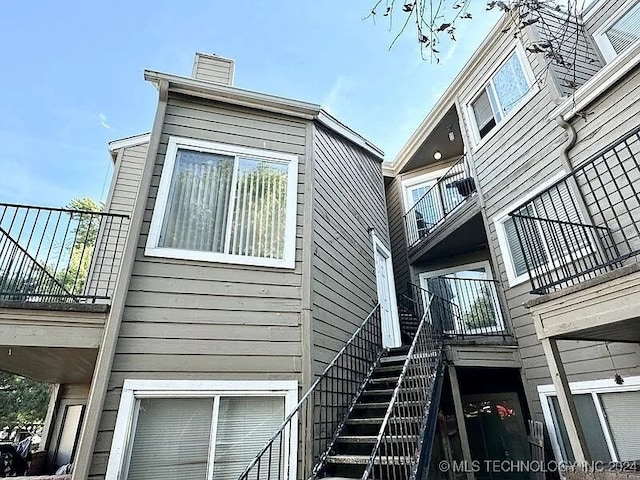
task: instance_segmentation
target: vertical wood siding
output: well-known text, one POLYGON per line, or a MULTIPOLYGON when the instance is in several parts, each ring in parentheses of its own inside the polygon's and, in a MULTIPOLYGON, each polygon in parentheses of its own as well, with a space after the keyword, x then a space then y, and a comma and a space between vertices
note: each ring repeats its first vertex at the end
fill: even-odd
MULTIPOLYGON (((493 218, 546 179, 561 170, 560 151, 566 137, 563 130, 552 120, 546 120, 555 107, 550 85, 546 85, 511 118, 499 126, 495 135, 473 153, 479 184, 483 192, 489 225, 488 239, 496 254, 496 272, 503 285, 513 327, 519 346, 525 376, 529 383, 525 386, 533 408, 533 414, 541 419, 541 411, 536 386, 552 383, 542 347, 536 336, 532 318, 523 304, 532 298, 529 282, 509 288, 503 257, 499 247, 493 218)), ((560 344, 570 381, 612 377, 613 373, 612 363, 602 343, 567 341, 560 344)), ((604 107, 588 119, 587 124, 599 125, 601 129, 594 127, 590 135, 603 137, 608 130, 610 136, 623 134, 619 129, 617 134, 612 133, 622 118, 632 119, 638 102, 620 101, 638 81, 636 76, 618 89, 619 100, 613 93, 599 103, 604 107)), ((640 374, 640 358, 637 347, 632 345, 612 344, 610 348, 616 365, 623 375, 640 374)), ((459 97, 461 105, 467 105, 481 84, 485 81, 492 62, 488 61, 465 84, 459 97)), ((598 149, 601 145, 590 139, 579 120, 575 123, 579 130, 579 143, 572 151, 571 156, 583 155, 582 151, 598 149)), ((545 67, 543 58, 528 54, 535 76, 542 74, 545 67)), ((505 35, 488 57, 498 56, 513 40, 505 35)), ((464 115, 465 129, 469 129, 468 118, 464 115)))
POLYGON ((301 315, 303 186, 306 174, 305 143, 306 124, 302 121, 170 94, 157 156, 132 275, 91 469, 91 479, 104 477, 123 382, 125 378, 146 379, 301 379, 301 315), (295 270, 145 257, 144 251, 168 142, 170 135, 295 154, 299 160, 295 270))
POLYGON ((319 373, 334 356, 353 332, 365 319, 377 302, 377 294, 372 241, 368 229, 373 228, 384 245, 389 245, 386 207, 381 165, 375 157, 321 125, 315 125, 313 182, 314 186, 312 295, 313 309, 312 336, 313 362, 312 368, 315 374, 319 373))

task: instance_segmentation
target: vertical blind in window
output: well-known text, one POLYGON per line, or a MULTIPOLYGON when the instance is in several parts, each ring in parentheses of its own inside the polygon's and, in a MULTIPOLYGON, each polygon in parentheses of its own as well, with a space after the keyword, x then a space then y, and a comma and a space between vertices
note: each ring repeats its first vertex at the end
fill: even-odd
POLYGON ((278 259, 284 258, 287 200, 287 164, 273 161, 242 158, 212 153, 178 149, 165 213, 158 246, 168 248, 278 259))
POLYGON ((639 40, 640 40, 640 3, 638 3, 633 7, 611 27, 605 33, 615 52, 619 54, 639 40))
POLYGON ((229 253, 239 255, 267 258, 282 258, 284 253, 285 225, 287 193, 287 168, 285 164, 241 158, 239 162, 238 175, 232 224, 231 237, 229 253))
POLYGON ((620 461, 633 461, 640 460, 640 411, 640 391, 627 392, 603 393, 599 395, 606 418, 618 455, 620 461))
MULTIPOLYGON (((284 399, 280 397, 221 397, 220 402, 216 439, 213 480, 224 480, 238 478, 284 420, 284 399)), ((269 465, 262 465, 260 478, 280 478, 278 471, 279 465, 275 462, 271 467, 271 475, 268 474, 269 465)), ((279 458, 279 443, 274 448, 272 458, 279 458)))
POLYGON ((235 157, 179 149, 177 154, 159 246, 164 247, 199 251, 224 252, 225 237, 235 157))
POLYGON ((209 453, 209 445, 213 408, 213 398, 165 399, 143 399, 139 401, 138 418, 134 433, 127 478, 129 480, 202 480, 207 478, 207 469, 209 453))
POLYGON ((580 256, 582 249, 589 248, 591 241, 584 229, 570 224, 581 224, 581 217, 574 199, 566 182, 561 182, 551 187, 518 210, 517 214, 530 218, 510 217, 504 223, 505 232, 516 275, 526 274, 525 255, 531 269, 546 264, 553 260, 558 260, 569 255, 580 256), (523 244, 519 241, 516 229, 517 225, 523 244))

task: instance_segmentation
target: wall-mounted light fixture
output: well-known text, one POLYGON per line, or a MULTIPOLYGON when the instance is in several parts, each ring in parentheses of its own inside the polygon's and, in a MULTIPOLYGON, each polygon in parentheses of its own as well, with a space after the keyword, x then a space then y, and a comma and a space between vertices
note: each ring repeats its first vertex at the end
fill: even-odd
POLYGON ((440 151, 438 150, 436 150, 433 155, 434 159, 436 160, 440 160, 442 157, 442 155, 440 151))
POLYGON ((451 142, 455 141, 455 134, 451 125, 449 126, 448 127, 448 137, 451 142))

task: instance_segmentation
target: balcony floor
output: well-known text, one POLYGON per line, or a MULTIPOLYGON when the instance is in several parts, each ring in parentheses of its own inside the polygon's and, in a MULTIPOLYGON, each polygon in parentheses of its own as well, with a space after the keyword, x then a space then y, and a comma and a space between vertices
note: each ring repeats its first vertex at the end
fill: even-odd
POLYGON ((455 253, 474 251, 486 244, 486 236, 484 232, 484 226, 480 212, 480 208, 476 194, 467 199, 439 225, 434 228, 429 234, 421 239, 408 253, 410 265, 435 258, 451 255, 455 253))
POLYGON ((36 380, 58 383, 90 383, 108 312, 108 305, 85 304, 55 304, 11 302, 4 301, 0 303, 0 370, 29 377, 36 380))

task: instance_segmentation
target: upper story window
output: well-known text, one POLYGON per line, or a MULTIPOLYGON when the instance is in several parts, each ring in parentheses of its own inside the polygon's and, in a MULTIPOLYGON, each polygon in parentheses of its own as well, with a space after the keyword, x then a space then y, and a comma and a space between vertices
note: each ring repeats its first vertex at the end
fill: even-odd
POLYGON ((627 3, 626 8, 622 9, 620 15, 615 15, 599 29, 594 34, 594 38, 606 60, 611 61, 618 55, 632 46, 638 43, 640 39, 640 2, 634 0, 627 3))
POLYGON ((297 157, 292 155, 172 137, 169 142, 145 254, 154 256, 255 265, 294 268, 297 179, 297 157))
POLYGON ((470 115, 476 143, 479 142, 501 122, 520 104, 531 90, 533 83, 533 75, 530 70, 524 54, 518 47, 508 57, 497 70, 491 76, 486 84, 469 104, 470 115))
MULTIPOLYGON (((571 193, 566 183, 559 183, 545 190, 544 186, 531 193, 528 198, 509 208, 495 218, 494 222, 510 286, 514 286, 528 279, 528 268, 537 271, 542 267, 549 269, 557 268, 557 263, 571 254, 578 258, 589 248, 590 240, 581 229, 570 226, 583 224, 582 218, 571 193), (508 215, 515 210, 522 218, 508 215)), ((549 184, 553 184, 553 180, 549 184)))

